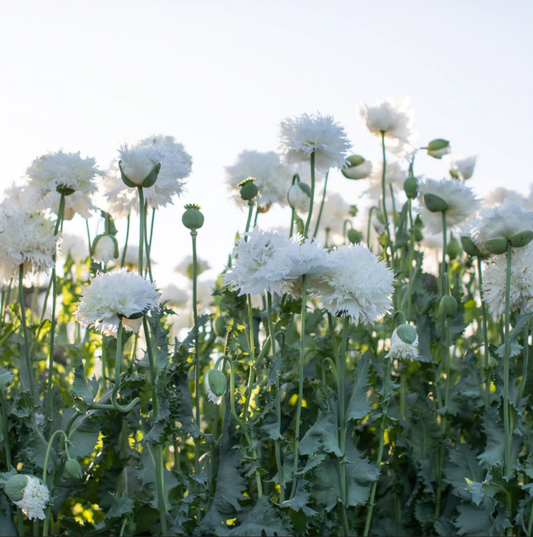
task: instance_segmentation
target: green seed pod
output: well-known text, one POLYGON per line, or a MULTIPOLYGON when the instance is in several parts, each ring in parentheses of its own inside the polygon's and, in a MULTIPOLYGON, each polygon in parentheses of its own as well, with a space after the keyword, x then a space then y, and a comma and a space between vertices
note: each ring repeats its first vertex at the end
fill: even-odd
POLYGON ((357 230, 352 228, 352 229, 348 230, 347 235, 348 241, 352 244, 360 244, 363 239, 363 234, 357 230))
POLYGON ((450 242, 447 245, 447 253, 451 261, 457 258, 461 253, 461 247, 459 241, 452 235, 450 242))
POLYGON ((524 247, 528 244, 533 240, 533 231, 529 230, 526 230, 515 234, 509 238, 509 242, 510 242, 512 247, 518 247, 516 248, 524 247))
POLYGON ((195 231, 203 226, 204 222, 204 215, 200 211, 200 206, 193 204, 186 204, 185 207, 185 211, 182 217, 182 221, 183 225, 192 231, 195 231))
POLYGON ((435 139, 430 142, 427 146, 427 151, 429 155, 435 158, 440 159, 445 155, 449 153, 451 149, 449 141, 442 139, 435 139))
POLYGON ((418 336, 417 335, 416 329, 412 326, 408 324, 402 324, 398 326, 396 331, 401 340, 408 344, 413 344, 416 340, 418 336))
POLYGON ((242 199, 246 201, 252 200, 259 194, 258 188, 255 184, 255 178, 249 177, 243 181, 237 186, 241 186, 240 194, 242 199))
POLYGON ((457 315, 458 307, 457 301, 454 296, 449 295, 445 295, 441 300, 441 306, 444 313, 448 318, 453 318, 457 315))
POLYGON ((426 206, 429 211, 434 212, 440 212, 444 211, 448 209, 448 205, 446 201, 440 197, 436 195, 428 193, 424 195, 424 201, 426 206))
POLYGON ((372 170, 372 166, 370 162, 366 161, 363 156, 357 155, 351 155, 346 160, 346 164, 341 170, 342 174, 348 179, 355 180, 363 179, 367 178, 370 174, 372 170))
POLYGON ((70 459, 66 462, 65 466, 67 473, 72 477, 76 479, 80 479, 80 481, 83 477, 83 473, 81 467, 79 463, 76 459, 70 459))
POLYGON ((418 193, 418 181, 416 177, 410 177, 405 180, 403 185, 405 193, 406 193, 407 197, 411 199, 415 199, 417 197, 418 193))
POLYGON ((462 245, 463 249, 468 256, 475 257, 481 257, 482 253, 471 238, 466 236, 462 236, 460 240, 462 245))
POLYGON ((508 241, 505 239, 489 239, 482 245, 488 252, 492 254, 499 255, 506 253, 508 241))
POLYGON ((8 479, 4 487, 5 491, 9 498, 13 501, 18 501, 22 500, 24 494, 24 490, 27 485, 28 481, 28 477, 33 477, 25 475, 17 474, 8 479))
POLYGON ((212 325, 215 335, 219 337, 223 337, 225 336, 227 332, 225 324, 226 322, 226 317, 222 315, 218 315, 213 321, 212 325))

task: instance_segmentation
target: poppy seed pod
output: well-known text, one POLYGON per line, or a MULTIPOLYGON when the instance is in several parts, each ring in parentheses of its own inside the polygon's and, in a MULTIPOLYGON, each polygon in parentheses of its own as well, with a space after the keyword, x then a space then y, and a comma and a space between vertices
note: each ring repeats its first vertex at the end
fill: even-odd
POLYGON ((185 211, 182 217, 182 222, 186 228, 190 229, 191 231, 195 231, 203 226, 204 222, 204 215, 200 211, 200 206, 193 204, 186 204, 185 207, 185 211))
POLYGON ((225 393, 227 388, 227 381, 226 377, 222 371, 215 369, 208 369, 204 375, 203 384, 205 393, 209 400, 210 401, 216 404, 220 404, 222 397, 225 393))
POLYGON ((255 178, 249 177, 243 181, 237 186, 241 186, 240 194, 242 199, 246 201, 251 201, 257 196, 259 192, 258 188, 255 184, 255 178))
POLYGON ((416 329, 412 326, 404 323, 397 327, 397 333, 401 340, 406 343, 412 344, 416 341, 418 337, 416 329))
POLYGON ((428 143, 427 147, 427 151, 429 155, 437 159, 441 159, 443 155, 449 154, 451 150, 449 141, 442 139, 435 139, 428 143))
POLYGON ((456 316, 458 310, 458 306, 457 301, 454 296, 449 295, 445 295, 441 300, 441 304, 442 310, 447 318, 452 318, 456 316))
POLYGON ((434 194, 429 193, 424 195, 424 199, 425 205, 430 212, 440 212, 444 211, 448 209, 448 203, 441 197, 434 194))

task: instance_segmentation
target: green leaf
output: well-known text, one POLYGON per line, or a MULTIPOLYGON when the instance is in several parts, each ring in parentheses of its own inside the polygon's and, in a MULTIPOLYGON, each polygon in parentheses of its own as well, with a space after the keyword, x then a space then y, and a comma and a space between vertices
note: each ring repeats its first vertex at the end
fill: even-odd
POLYGON ((15 376, 13 373, 12 373, 7 369, 1 366, 0 367, 0 386, 4 389, 9 385, 15 376))
POLYGON ((296 492, 293 499, 284 501, 280 506, 284 508, 289 508, 295 511, 302 511, 305 515, 309 517, 313 516, 317 514, 317 512, 307 506, 311 501, 311 495, 308 489, 309 485, 308 481, 304 479, 299 479, 298 482, 296 492))
POLYGON ((315 423, 307 432, 301 440, 299 450, 302 455, 309 455, 316 452, 320 449, 327 453, 333 453, 340 457, 342 453, 337 441, 337 418, 336 413, 331 409, 325 413, 319 410, 317 419, 315 423))
POLYGON ((77 397, 81 398, 88 405, 92 403, 98 391, 98 380, 94 378, 88 382, 85 375, 82 359, 80 358, 74 366, 74 379, 72 389, 72 394, 77 397))
MULTIPOLYGON (((95 415, 97 411, 89 411, 91 412, 77 418, 72 425, 69 437, 71 444, 69 447, 69 453, 72 458, 83 458, 89 456, 93 451, 99 437, 100 431, 100 423, 95 415)), ((74 411, 66 411, 63 415, 63 429, 65 428, 74 411)))
POLYGON ((354 374, 354 383, 351 396, 348 405, 346 416, 347 421, 363 419, 368 415, 371 409, 371 406, 367 399, 368 386, 369 380, 369 358, 370 354, 366 351, 357 364, 354 374))
POLYGON ((233 448, 240 441, 231 414, 228 393, 224 420, 224 424, 220 444, 218 470, 216 482, 216 487, 211 506, 205 516, 200 527, 203 535, 219 528, 227 528, 226 520, 233 518, 241 509, 240 501, 244 498, 243 493, 246 489, 246 481, 240 473, 240 452, 233 448))
POLYGON ((472 501, 472 493, 467 485, 468 481, 473 482, 482 482, 487 472, 480 465, 477 458, 477 454, 466 442, 458 445, 449 452, 449 459, 446 464, 444 471, 444 481, 451 485, 454 494, 462 499, 466 501, 472 501))
POLYGON ((113 498, 112 504, 110 510, 106 513, 105 518, 120 517, 130 513, 134 508, 134 503, 128 496, 126 492, 122 492, 121 494, 110 494, 113 498))
POLYGON ((262 496, 257 502, 253 508, 247 515, 242 524, 232 529, 228 535, 238 537, 250 537, 263 536, 270 537, 291 535, 292 531, 288 519, 275 509, 266 496, 262 496))
POLYGON ((13 509, 8 505, 4 505, 4 501, 2 507, 0 510, 0 537, 13 537, 19 535, 13 518, 14 514, 13 509))

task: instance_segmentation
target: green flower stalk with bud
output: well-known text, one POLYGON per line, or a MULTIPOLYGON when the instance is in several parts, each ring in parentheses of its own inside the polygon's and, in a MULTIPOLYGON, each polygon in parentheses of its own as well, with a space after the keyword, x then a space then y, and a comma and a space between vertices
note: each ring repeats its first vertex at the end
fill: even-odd
POLYGON ((432 156, 432 157, 440 160, 442 157, 450 153, 451 149, 449 141, 442 139, 435 139, 428 143, 427 147, 426 147, 428 155, 432 156))
POLYGON ((340 170, 345 178, 353 180, 359 180, 368 178, 372 172, 372 165, 370 161, 366 160, 360 155, 352 155, 346 158, 346 165, 340 170))
POLYGON ((245 231, 247 233, 250 229, 251 222, 252 220, 253 210, 255 206, 255 200, 259 193, 257 186, 255 184, 255 178, 249 177, 239 184, 240 190, 240 194, 242 199, 247 202, 248 206, 248 213, 245 231))

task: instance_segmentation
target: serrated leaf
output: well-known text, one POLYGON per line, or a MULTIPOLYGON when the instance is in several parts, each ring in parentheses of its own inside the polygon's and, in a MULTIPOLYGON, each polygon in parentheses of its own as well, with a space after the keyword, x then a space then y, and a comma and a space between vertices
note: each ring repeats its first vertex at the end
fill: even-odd
POLYGON ((354 382, 346 414, 347 421, 363 419, 370 413, 371 406, 367 399, 369 375, 369 353, 366 351, 359 361, 355 369, 354 376, 354 382))
POLYGON ((449 452, 449 459, 446 464, 444 470, 444 481, 451 485, 454 494, 462 499, 466 501, 472 501, 472 495, 467 486, 467 479, 471 482, 481 482, 485 479, 486 471, 480 465, 477 458, 477 454, 466 442, 458 445, 449 452))
POLYGON ((5 368, 1 366, 0 367, 0 386, 4 389, 9 385, 15 376, 12 372, 5 368))
POLYGON ((315 423, 307 432, 301 440, 299 450, 302 455, 308 455, 315 453, 321 449, 327 453, 333 453, 340 457, 342 453, 337 441, 337 416, 332 408, 327 412, 319 411, 317 419, 315 423))
MULTIPOLYGON (((225 412, 224 423, 220 445, 218 470, 216 482, 216 487, 211 506, 205 516, 200 527, 202 533, 208 532, 222 528, 227 528, 226 520, 233 518, 241 509, 240 501, 244 498, 243 493, 246 489, 246 482, 240 471, 240 451, 232 448, 240 442, 230 410, 229 400, 225 412)), ((229 393, 226 398, 229 399, 229 393)))
POLYGON ((282 536, 292 535, 292 531, 288 519, 275 509, 266 496, 262 496, 257 502, 253 508, 247 515, 242 524, 232 529, 229 535, 233 537, 254 537, 263 535, 267 537, 282 536))
POLYGON ((128 496, 126 492, 122 492, 121 494, 110 494, 114 497, 112 503, 110 510, 106 514, 104 518, 121 517, 128 514, 132 511, 134 507, 134 503, 128 496))

